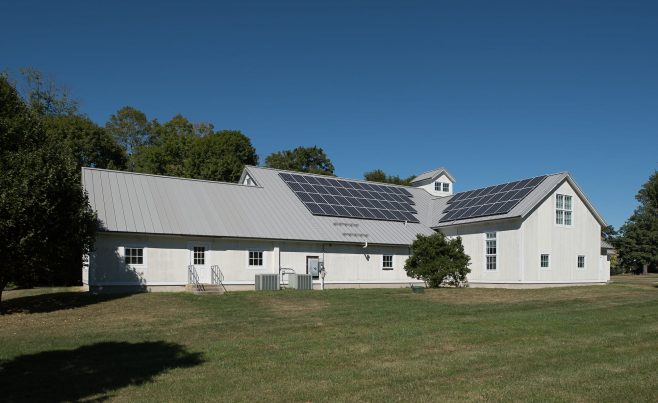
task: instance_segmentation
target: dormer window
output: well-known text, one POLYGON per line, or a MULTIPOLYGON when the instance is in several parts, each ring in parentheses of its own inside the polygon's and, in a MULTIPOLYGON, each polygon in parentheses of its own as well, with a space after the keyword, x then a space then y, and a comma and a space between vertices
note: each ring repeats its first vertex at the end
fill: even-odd
POLYGON ((434 184, 434 190, 440 192, 450 192, 450 183, 437 181, 434 184))

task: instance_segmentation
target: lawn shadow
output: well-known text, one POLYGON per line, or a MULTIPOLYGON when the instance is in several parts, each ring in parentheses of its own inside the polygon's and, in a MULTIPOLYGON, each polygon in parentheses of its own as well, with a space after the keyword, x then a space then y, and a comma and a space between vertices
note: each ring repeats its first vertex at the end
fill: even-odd
POLYGON ((142 272, 126 263, 124 258, 115 251, 110 263, 105 264, 104 270, 89 273, 92 286, 89 287, 95 292, 69 292, 51 293, 3 299, 0 309, 0 314, 25 313, 47 313, 67 309, 77 308, 125 297, 135 293, 147 291, 146 283, 142 272), (128 285, 116 287, 103 287, 102 284, 114 283, 127 284, 128 285))
POLYGON ((61 292, 57 293, 50 293, 20 297, 6 299, 2 301, 2 309, 4 314, 25 313, 46 313, 68 309, 79 308, 120 298, 126 297, 132 295, 127 293, 105 294, 95 294, 87 292, 61 292))
POLYGON ((187 368, 199 365, 204 361, 201 353, 191 353, 179 344, 158 341, 137 343, 119 342, 103 342, 80 347, 73 350, 55 350, 20 356, 8 361, 0 362, 0 390, 2 400, 6 402, 25 401, 49 401, 53 402, 68 401, 103 401, 112 397, 112 392, 131 385, 140 385, 152 381, 155 376, 175 368, 187 368))

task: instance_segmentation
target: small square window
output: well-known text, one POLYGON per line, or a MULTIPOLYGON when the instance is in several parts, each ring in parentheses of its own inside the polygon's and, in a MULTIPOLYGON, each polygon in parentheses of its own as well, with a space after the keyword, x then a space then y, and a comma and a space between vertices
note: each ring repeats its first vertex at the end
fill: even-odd
POLYGON ((443 183, 443 192, 449 192, 450 190, 450 184, 448 183, 443 183))
POLYGON ((442 186, 441 182, 438 182, 438 181, 434 183, 435 187, 434 185, 435 191, 441 191, 441 184, 442 186))
POLYGON ((248 264, 250 266, 263 266, 263 252, 261 251, 249 251, 249 255, 248 264))
POLYGON ((577 267, 583 269, 581 268, 585 268, 585 256, 583 255, 579 255, 577 261, 577 267))
POLYGON ((201 246, 202 247, 194 247, 193 250, 193 264, 196 265, 205 265, 205 247, 201 246))
POLYGON ((543 268, 548 268, 549 266, 549 254, 541 254, 540 261, 540 267, 543 268))
POLYGON ((393 255, 383 255, 382 260, 382 268, 386 270, 390 270, 393 269, 393 255))
POLYGON ((134 265, 143 265, 143 248, 125 248, 124 254, 124 258, 125 264, 134 265))

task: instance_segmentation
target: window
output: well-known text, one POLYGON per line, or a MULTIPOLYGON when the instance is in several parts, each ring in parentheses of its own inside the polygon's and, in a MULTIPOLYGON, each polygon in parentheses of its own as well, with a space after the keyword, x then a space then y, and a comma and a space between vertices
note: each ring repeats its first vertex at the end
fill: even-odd
POLYGON ((556 194, 556 224, 560 225, 571 226, 572 224, 572 196, 559 194, 556 194))
POLYGON ((261 251, 249 251, 248 265, 251 266, 263 266, 263 252, 261 251))
POLYGON ((493 233, 486 233, 485 246, 486 252, 485 250, 486 260, 486 270, 492 270, 490 271, 496 270, 497 266, 497 235, 494 231, 493 233))
POLYGON ((393 255, 383 255, 382 258, 382 268, 385 270, 392 270, 393 268, 393 255))
POLYGON ((583 255, 579 255, 577 259, 577 267, 581 269, 585 268, 585 256, 583 255))
POLYGON ((134 265, 142 265, 144 260, 143 248, 125 248, 124 256, 125 264, 134 265))
POLYGON ((449 192, 450 190, 450 183, 446 183, 437 181, 434 184, 435 191, 449 192))
POLYGON ((540 261, 540 267, 543 268, 549 268, 549 254, 541 254, 540 261))
POLYGON ((201 246, 195 246, 193 249, 193 264, 196 265, 205 265, 205 247, 201 246))

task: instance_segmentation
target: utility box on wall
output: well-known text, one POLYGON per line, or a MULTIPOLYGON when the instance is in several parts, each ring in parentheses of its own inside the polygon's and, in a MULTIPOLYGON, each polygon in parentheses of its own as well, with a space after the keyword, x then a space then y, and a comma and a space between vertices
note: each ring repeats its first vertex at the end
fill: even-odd
POLYGON ((312 276, 309 274, 290 274, 289 277, 288 287, 292 289, 308 290, 312 290, 312 276))
POLYGON ((280 290, 279 276, 278 274, 255 274, 255 290, 280 290))

